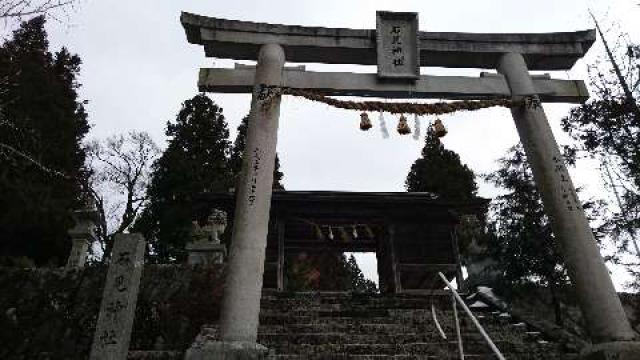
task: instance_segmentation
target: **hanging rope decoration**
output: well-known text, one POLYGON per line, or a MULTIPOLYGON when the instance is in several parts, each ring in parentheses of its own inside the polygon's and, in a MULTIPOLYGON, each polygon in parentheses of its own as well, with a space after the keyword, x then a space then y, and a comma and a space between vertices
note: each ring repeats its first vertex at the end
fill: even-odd
POLYGON ((397 128, 398 133, 402 135, 410 134, 411 130, 408 124, 407 119, 404 115, 404 114, 400 116, 399 122, 397 128))
POLYGON ((435 136, 439 138, 443 137, 447 134, 447 130, 442 122, 439 118, 437 118, 432 126, 431 130, 435 135, 435 136))
POLYGON ((389 134, 384 117, 384 112, 382 111, 379 112, 379 117, 380 129, 383 139, 385 139, 389 138, 389 134))
MULTIPOLYGON (((541 106, 540 98, 535 95, 516 100, 504 98, 477 100, 464 100, 448 102, 424 103, 365 101, 360 102, 335 99, 314 91, 260 84, 258 88, 257 97, 265 107, 278 95, 291 95, 305 98, 309 100, 323 103, 341 109, 361 111, 361 119, 360 128, 365 131, 371 128, 371 123, 366 112, 380 112, 380 124, 383 137, 387 138, 388 134, 382 113, 401 114, 400 121, 398 125, 398 132, 402 134, 412 133, 403 114, 426 115, 439 115, 462 111, 472 111, 499 106, 509 108, 524 106, 528 108, 537 108, 541 106)), ((436 123, 443 124, 437 119, 436 123)))
POLYGON ((414 128, 413 139, 415 140, 419 140, 420 138, 421 127, 420 123, 420 119, 418 115, 416 114, 414 114, 414 128))
POLYGON ((361 130, 366 131, 372 128, 373 125, 372 124, 366 112, 362 112, 360 115, 361 117, 360 128, 361 130))

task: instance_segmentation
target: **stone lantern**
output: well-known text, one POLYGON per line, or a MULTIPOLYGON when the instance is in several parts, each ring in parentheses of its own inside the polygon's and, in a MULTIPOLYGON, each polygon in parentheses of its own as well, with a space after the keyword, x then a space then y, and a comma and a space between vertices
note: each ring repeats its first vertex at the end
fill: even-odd
POLYGON ((96 223, 98 220, 98 212, 93 200, 88 200, 83 208, 73 211, 71 215, 76 225, 67 231, 73 244, 71 250, 65 269, 82 269, 86 261, 88 246, 98 239, 95 233, 96 223))

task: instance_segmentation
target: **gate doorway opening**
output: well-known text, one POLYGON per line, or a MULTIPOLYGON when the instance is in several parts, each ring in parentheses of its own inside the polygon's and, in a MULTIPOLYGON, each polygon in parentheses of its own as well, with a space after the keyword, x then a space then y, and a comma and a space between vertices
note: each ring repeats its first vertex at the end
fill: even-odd
MULTIPOLYGON (((378 277, 378 288, 381 293, 431 292, 439 287, 439 282, 435 281, 437 272, 442 272, 450 279, 461 278, 461 269, 455 230, 462 214, 481 214, 488 201, 480 198, 465 203, 444 201, 429 193, 390 193, 311 191, 274 191, 272 198, 264 270, 263 287, 286 291, 345 291, 345 267, 350 259, 345 254, 364 254, 369 260, 367 273, 371 273, 372 256, 378 277)), ((208 194, 205 202, 209 208, 222 208, 232 215, 235 203, 233 194, 208 194)))

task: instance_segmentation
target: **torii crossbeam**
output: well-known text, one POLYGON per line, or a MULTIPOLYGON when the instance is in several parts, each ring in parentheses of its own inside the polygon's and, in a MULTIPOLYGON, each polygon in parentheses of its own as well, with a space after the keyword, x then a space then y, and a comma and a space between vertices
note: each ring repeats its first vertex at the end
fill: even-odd
MULTIPOLYGON (((256 344, 272 180, 275 157, 280 100, 279 93, 266 101, 261 91, 266 88, 288 87, 315 91, 324 95, 346 95, 403 98, 481 99, 510 96, 514 101, 533 96, 544 102, 581 103, 589 97, 584 84, 581 80, 555 80, 545 76, 531 76, 528 71, 567 70, 584 56, 595 40, 595 31, 536 34, 482 34, 419 32, 417 13, 378 12, 376 30, 361 30, 280 25, 221 19, 182 13, 181 20, 189 42, 203 46, 206 56, 242 60, 257 60, 257 67, 238 66, 234 69, 200 69, 199 90, 230 93, 253 93, 241 183, 238 187, 233 231, 221 318, 221 342, 194 345, 187 353, 187 360, 203 359, 209 356, 228 359, 255 358, 265 349, 256 344), (330 73, 308 72, 301 68, 285 68, 285 59, 290 62, 377 65, 377 74, 330 73), (497 69, 498 74, 484 74, 479 77, 427 76, 419 74, 422 66, 461 68, 497 69)), ((640 346, 625 314, 599 250, 542 107, 533 108, 521 105, 510 109, 538 186, 555 235, 559 242, 594 346, 584 358, 594 359, 613 354, 619 359, 640 359, 640 346)))

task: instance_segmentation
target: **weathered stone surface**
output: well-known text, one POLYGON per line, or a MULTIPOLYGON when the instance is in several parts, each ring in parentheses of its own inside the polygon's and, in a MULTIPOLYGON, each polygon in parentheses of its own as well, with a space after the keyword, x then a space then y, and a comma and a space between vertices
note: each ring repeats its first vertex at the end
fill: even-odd
POLYGON ((98 319, 95 332, 90 359, 95 360, 123 360, 127 357, 139 290, 139 286, 144 262, 145 246, 144 238, 139 234, 117 234, 115 237, 98 319))
POLYGON ((271 94, 268 86, 281 86, 285 59, 283 50, 279 45, 269 44, 261 48, 255 75, 255 88, 252 99, 250 118, 247 131, 247 141, 244 153, 241 179, 237 193, 233 230, 221 317, 221 326, 222 340, 226 342, 241 342, 252 343, 256 342, 264 268, 271 200, 281 96, 277 94, 271 94))
MULTIPOLYGON (((509 96, 511 93, 504 76, 496 74, 485 74, 479 77, 447 76, 437 76, 423 75, 419 77, 410 86, 405 83, 391 82, 379 82, 376 74, 371 74, 336 72, 321 72, 305 71, 294 68, 285 68, 283 76, 283 86, 300 89, 311 89, 329 96, 367 96, 404 99, 411 98, 436 99, 486 99, 509 96)), ((200 91, 227 93, 252 93, 255 69, 250 67, 238 67, 234 69, 218 68, 200 68, 198 86, 200 91)), ((533 77, 535 91, 544 102, 582 103, 590 97, 583 81, 551 79, 547 77, 533 77)))
POLYGON ((260 344, 243 342, 223 342, 210 340, 204 337, 199 336, 191 347, 186 351, 185 360, 208 360, 212 359, 229 360, 256 360, 265 359, 268 349, 260 344))
POLYGON ((199 265, 206 266, 214 264, 222 264, 226 255, 226 246, 222 244, 220 239, 227 225, 227 218, 226 213, 218 209, 214 209, 204 225, 201 226, 197 221, 192 221, 191 236, 191 241, 187 242, 186 249, 188 252, 188 264, 193 265, 199 265))
MULTIPOLYGON (((260 46, 270 43, 277 43, 283 45, 289 62, 333 63, 375 65, 377 61, 376 50, 376 30, 362 30, 281 25, 222 19, 197 15, 183 12, 181 16, 181 22, 184 28, 189 42, 204 45, 206 56, 242 60, 256 60, 260 46)), ((439 32, 418 32, 418 47, 420 51, 420 66, 433 66, 493 69, 503 53, 516 52, 523 54, 531 70, 569 70, 577 60, 584 56, 595 40, 595 30, 584 31, 561 33, 515 34, 490 34, 439 32)))
POLYGON ((418 27, 418 14, 414 12, 400 12, 378 11, 376 14, 376 41, 378 77, 384 79, 401 79, 416 80, 420 75, 420 69, 417 43, 418 27))
POLYGON ((68 232, 72 242, 72 247, 66 265, 67 269, 79 269, 84 268, 87 255, 88 246, 96 240, 95 230, 97 218, 97 211, 92 204, 89 204, 83 209, 76 210, 72 212, 72 217, 75 223, 74 226, 68 232))
POLYGON ((640 343, 636 342, 630 342, 613 342, 597 345, 585 350, 585 352, 581 353, 580 360, 635 360, 640 359, 640 343))

